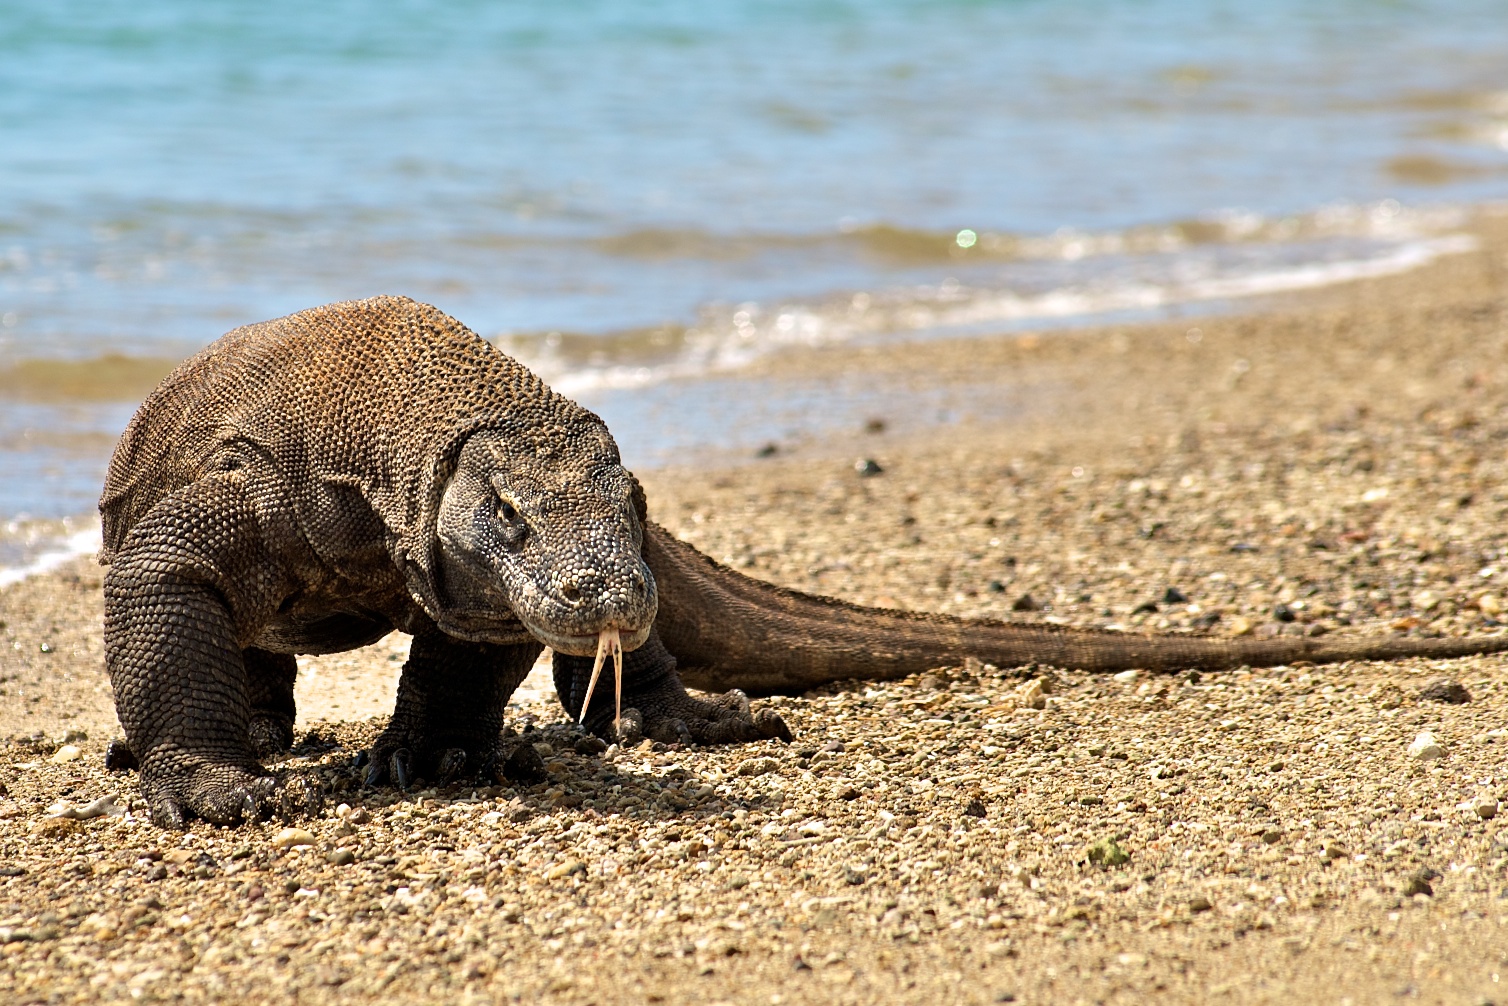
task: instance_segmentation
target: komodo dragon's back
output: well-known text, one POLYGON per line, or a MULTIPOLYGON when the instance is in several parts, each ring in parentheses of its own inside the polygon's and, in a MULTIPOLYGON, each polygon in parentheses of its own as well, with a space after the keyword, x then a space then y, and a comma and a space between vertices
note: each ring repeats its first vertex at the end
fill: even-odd
MULTIPOLYGON (((289 500, 317 549, 330 511, 328 494, 337 487, 355 489, 399 538, 411 529, 429 493, 420 482, 433 479, 449 448, 479 426, 528 423, 569 424, 591 414, 551 390, 532 373, 438 309, 405 297, 384 296, 328 305, 233 330, 185 362, 162 381, 133 417, 114 452, 100 502, 104 547, 101 560, 109 563, 133 526, 161 499, 210 473, 245 463, 247 453, 258 454, 275 464, 290 492, 289 500)), ((339 527, 324 529, 338 538, 339 527)))

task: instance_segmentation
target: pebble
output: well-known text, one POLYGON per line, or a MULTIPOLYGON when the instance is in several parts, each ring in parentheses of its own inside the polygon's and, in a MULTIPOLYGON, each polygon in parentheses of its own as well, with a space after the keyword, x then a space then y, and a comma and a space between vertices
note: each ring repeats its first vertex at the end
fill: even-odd
POLYGON ((350 849, 340 848, 329 853, 326 858, 329 864, 339 866, 351 865, 356 859, 355 855, 350 849))
POLYGON ((1430 590, 1421 590, 1412 597, 1412 605, 1415 610, 1422 612, 1430 612, 1439 606, 1441 599, 1438 594, 1430 590))
POLYGON ((48 760, 53 764, 64 764, 78 760, 83 754, 82 749, 72 744, 66 744, 58 749, 48 760))
POLYGON ((754 777, 777 771, 778 763, 774 758, 766 757, 756 757, 743 760, 738 766, 737 775, 744 777, 754 777))
POLYGON ((1449 704, 1464 704, 1471 701, 1471 696, 1468 690, 1458 681, 1444 677, 1431 680, 1421 687, 1418 693, 1419 699, 1449 704))
POLYGON ((1107 868, 1120 866, 1130 861, 1131 855, 1111 837, 1100 840, 1087 848, 1085 857, 1089 863, 1107 868))
POLYGON ((558 864, 546 871, 545 876, 547 880, 559 880, 580 873, 586 873, 585 864, 578 860, 571 859, 558 864))
POLYGON ((1250 620, 1243 616, 1236 616, 1229 623, 1231 634, 1234 636, 1244 636, 1252 634, 1254 630, 1254 625, 1250 620))
POLYGON ((1033 679, 1023 686, 1019 691, 1020 702, 1023 707, 1038 710, 1046 709, 1047 701, 1043 684, 1041 679, 1033 679))
POLYGON ((855 462, 854 469, 859 476, 864 477, 869 477, 881 474, 885 471, 875 460, 868 458, 862 458, 855 462))
POLYGON ((1493 616, 1500 614, 1503 610, 1501 601, 1496 595, 1489 593, 1485 593, 1478 598, 1477 603, 1478 610, 1486 615, 1493 616))
POLYGON ((1122 684, 1129 684, 1136 681, 1140 673, 1137 669, 1131 669, 1116 673, 1112 676, 1115 681, 1122 684))
POLYGON ((1499 808, 1499 802, 1492 796, 1485 795, 1478 798, 1473 804, 1473 808, 1478 817, 1484 820, 1492 819, 1497 815, 1499 808))
POLYGON ((271 843, 275 848, 286 849, 298 846, 313 846, 316 841, 315 835, 306 830, 294 827, 284 829, 272 838, 271 843))
POLYGON ((1416 760, 1423 761, 1435 760, 1443 757, 1445 753, 1431 732, 1423 730, 1408 747, 1408 755, 1416 760))

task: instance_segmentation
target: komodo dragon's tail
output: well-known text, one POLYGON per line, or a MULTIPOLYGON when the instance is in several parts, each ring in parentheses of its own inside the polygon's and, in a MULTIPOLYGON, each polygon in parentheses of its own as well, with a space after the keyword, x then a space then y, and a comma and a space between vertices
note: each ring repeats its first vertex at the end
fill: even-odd
POLYGON ((1004 667, 1036 663, 1092 671, 1206 669, 1277 665, 1303 660, 1315 663, 1419 657, 1448 658, 1508 651, 1508 636, 1439 638, 1321 637, 1222 638, 1179 635, 1152 635, 1045 624, 1018 624, 864 607, 829 598, 801 593, 756 580, 720 565, 653 523, 647 524, 645 553, 658 585, 661 609, 655 626, 688 684, 713 691, 738 687, 751 694, 795 693, 841 679, 888 680, 974 658, 1004 667))

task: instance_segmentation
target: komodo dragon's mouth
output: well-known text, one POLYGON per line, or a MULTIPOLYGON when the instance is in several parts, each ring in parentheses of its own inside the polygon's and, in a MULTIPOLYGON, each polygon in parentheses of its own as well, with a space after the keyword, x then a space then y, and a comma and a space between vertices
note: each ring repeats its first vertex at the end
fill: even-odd
POLYGON ((628 652, 638 648, 646 641, 651 629, 650 625, 632 630, 617 626, 606 628, 596 633, 579 635, 547 631, 525 622, 529 629, 537 638, 556 651, 574 656, 601 656, 600 641, 608 633, 616 633, 621 651, 628 652))

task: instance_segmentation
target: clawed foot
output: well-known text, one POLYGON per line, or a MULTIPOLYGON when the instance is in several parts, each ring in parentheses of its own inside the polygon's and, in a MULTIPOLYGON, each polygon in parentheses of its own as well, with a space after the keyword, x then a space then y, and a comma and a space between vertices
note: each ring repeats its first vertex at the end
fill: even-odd
POLYGON ((545 776, 543 763, 531 744, 519 742, 506 757, 500 746, 484 752, 473 752, 461 747, 449 747, 420 756, 408 747, 398 747, 380 738, 372 750, 363 753, 357 763, 368 768, 363 783, 369 787, 391 785, 406 791, 422 779, 443 786, 469 777, 489 783, 509 782, 520 784, 533 784, 545 776))
POLYGON ((323 796, 319 788, 308 779, 298 776, 281 779, 254 765, 241 766, 196 759, 187 765, 149 766, 142 770, 141 787, 154 823, 161 827, 183 830, 190 818, 197 817, 214 824, 233 826, 247 820, 264 820, 273 816, 289 819, 315 815, 322 808, 323 796))
POLYGON ((624 710, 621 721, 614 723, 608 709, 594 709, 586 725, 600 737, 625 747, 647 739, 668 743, 711 745, 774 739, 789 742, 793 735, 779 715, 768 708, 753 712, 746 694, 736 689, 710 699, 700 699, 689 694, 676 683, 649 695, 634 696, 636 705, 624 710))

